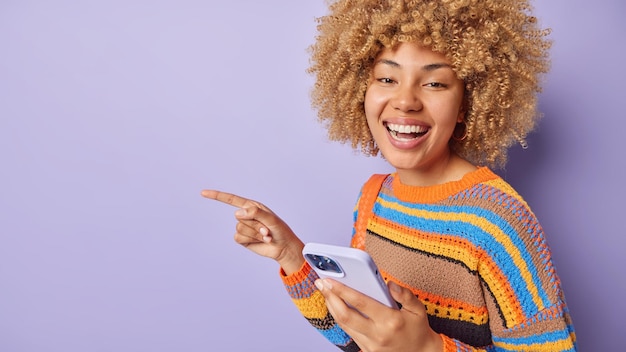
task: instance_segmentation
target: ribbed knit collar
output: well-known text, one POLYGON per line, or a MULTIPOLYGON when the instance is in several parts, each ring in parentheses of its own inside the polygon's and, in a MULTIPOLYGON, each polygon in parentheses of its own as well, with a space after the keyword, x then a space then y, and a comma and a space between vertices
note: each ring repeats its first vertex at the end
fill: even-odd
POLYGON ((460 180, 452 181, 441 184, 430 186, 415 186, 405 185, 401 183, 397 173, 393 173, 392 187, 394 195, 400 200, 405 202, 420 203, 425 203, 436 202, 447 198, 480 183, 495 179, 499 177, 487 167, 481 167, 464 175, 460 180))

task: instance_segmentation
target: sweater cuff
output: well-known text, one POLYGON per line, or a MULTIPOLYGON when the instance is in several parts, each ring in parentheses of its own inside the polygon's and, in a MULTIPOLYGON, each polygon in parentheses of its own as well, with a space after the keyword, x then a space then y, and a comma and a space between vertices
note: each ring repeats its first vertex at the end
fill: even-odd
POLYGON ((290 286, 303 282, 307 278, 310 273, 311 269, 310 265, 306 261, 305 260, 299 270, 289 275, 285 273, 282 266, 279 271, 279 274, 284 284, 290 286))
POLYGON ((458 351, 456 341, 453 339, 443 334, 439 334, 442 339, 443 343, 443 352, 456 352, 458 351))

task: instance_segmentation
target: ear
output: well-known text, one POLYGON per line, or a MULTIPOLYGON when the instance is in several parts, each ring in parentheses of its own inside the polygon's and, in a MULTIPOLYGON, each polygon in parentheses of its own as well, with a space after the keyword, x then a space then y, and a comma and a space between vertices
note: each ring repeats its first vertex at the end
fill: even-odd
POLYGON ((467 110, 465 102, 463 102, 459 108, 459 111, 457 117, 457 123, 461 123, 462 122, 465 120, 465 115, 467 110))
POLYGON ((460 110, 457 117, 457 123, 462 123, 465 119, 465 112, 464 110, 460 110))
POLYGON ((465 119, 465 115, 468 109, 469 103, 467 97, 467 92, 466 94, 465 92, 464 97, 460 105, 459 110, 457 117, 457 123, 460 123, 464 121, 465 119))

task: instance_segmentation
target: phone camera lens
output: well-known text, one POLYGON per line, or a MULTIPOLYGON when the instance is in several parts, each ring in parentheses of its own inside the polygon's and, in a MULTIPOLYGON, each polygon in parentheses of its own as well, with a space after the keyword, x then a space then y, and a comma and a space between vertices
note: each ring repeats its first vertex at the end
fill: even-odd
POLYGON ((320 270, 333 272, 337 273, 341 273, 342 271, 337 263, 332 259, 330 257, 311 254, 306 254, 307 257, 311 263, 315 265, 316 268, 320 270))

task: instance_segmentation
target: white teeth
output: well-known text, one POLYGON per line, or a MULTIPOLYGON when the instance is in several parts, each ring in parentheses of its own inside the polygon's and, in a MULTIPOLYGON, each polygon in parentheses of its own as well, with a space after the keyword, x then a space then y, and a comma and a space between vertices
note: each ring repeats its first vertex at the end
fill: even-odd
POLYGON ((424 126, 412 125, 390 124, 386 124, 388 129, 397 133, 421 133, 425 132, 429 129, 428 128, 424 126))

